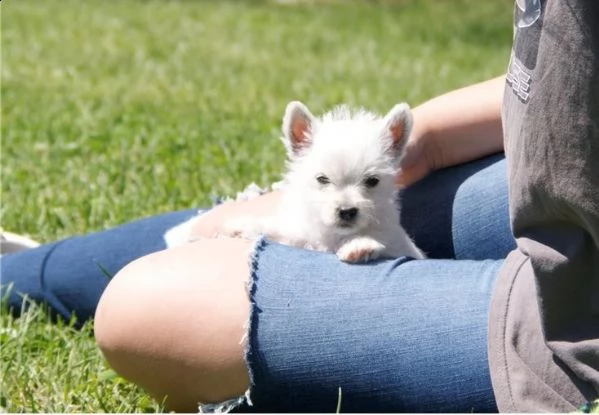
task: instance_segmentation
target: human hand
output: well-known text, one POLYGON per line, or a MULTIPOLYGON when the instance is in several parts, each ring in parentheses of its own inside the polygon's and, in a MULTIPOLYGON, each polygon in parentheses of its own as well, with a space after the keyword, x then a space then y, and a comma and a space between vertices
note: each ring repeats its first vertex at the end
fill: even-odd
POLYGON ((404 154, 400 163, 400 170, 396 182, 399 186, 404 187, 411 185, 420 180, 439 167, 439 162, 442 157, 441 150, 431 138, 430 124, 425 117, 421 107, 417 107, 413 109, 414 122, 413 127, 405 147, 404 154))
POLYGON ((434 159, 430 150, 430 146, 426 144, 423 135, 417 133, 411 135, 406 145, 404 155, 400 164, 400 170, 396 182, 399 186, 406 187, 422 179, 435 169, 434 159))
POLYGON ((505 76, 500 76, 491 80, 458 89, 434 98, 413 108, 414 127, 406 145, 405 154, 401 162, 401 169, 396 182, 401 186, 408 186, 420 180, 433 171, 471 161, 492 154, 503 151, 503 135, 501 121, 501 105, 505 83, 505 76))
POLYGON ((191 232, 190 239, 203 238, 212 238, 224 228, 225 223, 244 217, 261 218, 271 216, 275 213, 278 202, 280 198, 280 193, 275 191, 244 201, 228 201, 215 207, 201 216, 200 219, 194 222, 191 232))

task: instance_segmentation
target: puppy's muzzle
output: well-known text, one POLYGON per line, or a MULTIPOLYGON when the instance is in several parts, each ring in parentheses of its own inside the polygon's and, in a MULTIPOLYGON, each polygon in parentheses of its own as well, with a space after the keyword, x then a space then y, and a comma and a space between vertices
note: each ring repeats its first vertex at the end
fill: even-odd
POLYGON ((347 207, 342 207, 337 209, 338 222, 340 226, 351 226, 355 222, 359 212, 359 209, 355 207, 345 208, 347 207))

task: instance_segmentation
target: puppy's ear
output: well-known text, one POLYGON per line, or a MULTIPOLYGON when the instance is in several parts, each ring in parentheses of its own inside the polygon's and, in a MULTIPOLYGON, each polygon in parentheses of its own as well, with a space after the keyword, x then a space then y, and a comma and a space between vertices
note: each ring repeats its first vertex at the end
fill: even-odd
POLYGON ((312 142, 312 133, 316 122, 315 118, 304 104, 298 101, 292 101, 287 105, 283 121, 282 129, 283 135, 283 141, 287 149, 288 155, 291 158, 295 157, 304 149, 309 147, 312 142))
POLYGON ((408 104, 404 103, 400 103, 395 105, 386 115, 383 120, 383 128, 382 135, 391 140, 390 149, 398 159, 403 155, 403 151, 412 129, 413 119, 411 110, 408 104))

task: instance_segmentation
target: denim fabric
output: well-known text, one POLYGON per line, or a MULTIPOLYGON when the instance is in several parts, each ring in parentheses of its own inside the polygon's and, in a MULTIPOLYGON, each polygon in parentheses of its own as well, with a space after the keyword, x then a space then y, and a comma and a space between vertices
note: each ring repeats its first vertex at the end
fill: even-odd
POLYGON ((253 405, 244 404, 238 411, 275 412, 331 412, 336 410, 341 389, 341 412, 497 412, 487 360, 487 331, 489 298, 503 257, 515 246, 509 227, 504 157, 498 155, 435 173, 403 193, 402 223, 429 257, 452 259, 409 260, 402 258, 357 265, 343 264, 332 254, 295 249, 263 240, 258 243, 253 257, 250 291, 252 307, 246 357, 251 379, 250 399, 253 405))
POLYGON ((197 210, 186 210, 149 217, 119 226, 112 229, 82 236, 77 236, 29 250, 0 257, 0 273, 2 288, 2 299, 5 300, 16 316, 26 304, 23 300, 23 295, 27 295, 33 301, 47 304, 51 312, 68 320, 75 316, 79 325, 94 316, 97 303, 109 280, 108 275, 113 275, 128 263, 140 257, 165 248, 163 235, 166 230, 190 218, 197 213, 197 210))
POLYGON ((516 246, 510 230, 505 163, 502 153, 468 163, 438 171, 405 190, 401 195, 402 205, 401 220, 404 227, 413 238, 418 246, 431 258, 473 259, 503 259, 516 246))
POLYGON ((496 412, 487 359, 487 322, 489 298, 501 260, 384 260, 362 265, 350 265, 340 262, 333 253, 315 253, 263 241, 257 245, 253 262, 251 292, 252 310, 246 360, 250 370, 252 407, 242 406, 240 411, 275 412, 334 412, 341 388, 341 412, 496 412))

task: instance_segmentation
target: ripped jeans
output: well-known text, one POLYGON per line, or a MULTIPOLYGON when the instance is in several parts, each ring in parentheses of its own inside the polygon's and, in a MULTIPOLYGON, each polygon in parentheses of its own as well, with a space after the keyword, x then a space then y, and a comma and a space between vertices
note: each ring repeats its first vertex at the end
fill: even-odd
MULTIPOLYGON (((497 412, 491 384, 487 360, 487 321, 488 305, 497 272, 505 256, 515 245, 509 226, 505 162, 501 154, 437 172, 402 193, 402 224, 431 260, 394 259, 356 265, 341 263, 333 254, 305 251, 262 240, 257 243, 253 256, 250 294, 252 305, 246 358, 251 380, 249 395, 252 407, 245 398, 236 410, 264 412, 334 412, 339 404, 341 412, 497 412)), ((54 313, 69 319, 74 313, 80 324, 93 316, 97 303, 112 274, 134 259, 164 248, 163 234, 167 229, 195 215, 195 209, 149 217, 105 231, 70 238, 27 251, 6 255, 0 259, 3 297, 9 286, 8 304, 17 315, 23 306, 22 293, 37 302, 46 302, 54 313)))

